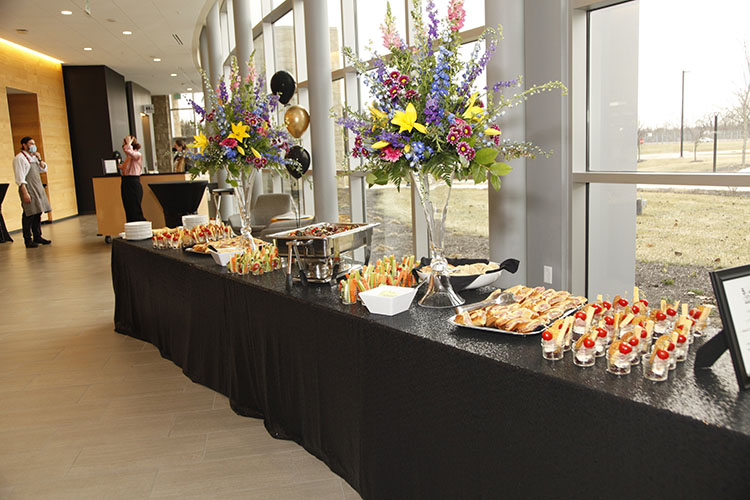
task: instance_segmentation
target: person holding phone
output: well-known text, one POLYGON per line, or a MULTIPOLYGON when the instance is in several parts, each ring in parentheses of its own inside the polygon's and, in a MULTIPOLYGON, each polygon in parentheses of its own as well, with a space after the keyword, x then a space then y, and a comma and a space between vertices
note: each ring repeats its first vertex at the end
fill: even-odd
POLYGON ((141 146, 137 141, 135 137, 128 135, 123 140, 123 144, 122 148, 125 155, 125 159, 118 167, 121 173, 121 195, 126 215, 126 222, 142 221, 146 220, 142 212, 141 203, 143 195, 143 191, 140 179, 143 170, 142 161, 141 146))
POLYGON ((27 136, 21 139, 21 151, 14 157, 13 164, 15 180, 18 186, 22 205, 22 230, 26 248, 37 248, 40 244, 46 245, 52 242, 42 237, 41 224, 41 217, 42 213, 51 211, 51 207, 42 183, 40 174, 47 171, 47 165, 41 158, 33 138, 27 136))

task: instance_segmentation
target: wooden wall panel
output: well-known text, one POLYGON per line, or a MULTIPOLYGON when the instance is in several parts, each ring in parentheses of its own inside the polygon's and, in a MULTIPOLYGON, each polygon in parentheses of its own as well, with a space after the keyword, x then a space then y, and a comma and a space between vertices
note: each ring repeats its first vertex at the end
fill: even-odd
POLYGON ((56 219, 77 214, 77 208, 69 134, 61 65, 4 44, 0 44, 0 126, 0 182, 7 182, 11 184, 3 204, 2 211, 9 230, 19 229, 21 224, 21 208, 16 189, 12 166, 12 160, 18 150, 15 146, 11 127, 6 87, 36 94, 38 106, 40 133, 36 138, 37 144, 43 144, 43 156, 49 167, 48 181, 51 203, 56 219))

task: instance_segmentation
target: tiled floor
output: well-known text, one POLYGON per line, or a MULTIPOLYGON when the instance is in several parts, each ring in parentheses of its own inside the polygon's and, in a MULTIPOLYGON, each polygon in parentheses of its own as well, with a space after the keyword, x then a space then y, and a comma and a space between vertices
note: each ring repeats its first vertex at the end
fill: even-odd
POLYGON ((14 235, 16 242, 0 244, 0 469, 0 499, 31 498, 77 499, 106 498, 357 499, 357 493, 322 463, 293 442, 271 439, 260 420, 239 417, 231 411, 226 398, 187 379, 174 364, 162 358, 153 346, 113 332, 113 296, 110 274, 110 246, 96 235, 96 218, 88 215, 44 226, 44 235, 54 241, 50 246, 26 250, 20 234, 14 235))

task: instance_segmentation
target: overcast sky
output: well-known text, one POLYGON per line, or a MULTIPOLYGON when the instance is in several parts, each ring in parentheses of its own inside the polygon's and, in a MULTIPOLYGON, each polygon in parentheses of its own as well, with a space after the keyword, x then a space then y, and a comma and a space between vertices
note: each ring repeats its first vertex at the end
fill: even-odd
POLYGON ((639 93, 639 121, 646 126, 659 126, 667 123, 680 126, 680 93, 682 71, 686 69, 685 84, 685 122, 690 123, 708 113, 720 112, 734 105, 734 93, 745 81, 747 67, 744 54, 744 43, 750 51, 750 0, 640 0, 639 93))

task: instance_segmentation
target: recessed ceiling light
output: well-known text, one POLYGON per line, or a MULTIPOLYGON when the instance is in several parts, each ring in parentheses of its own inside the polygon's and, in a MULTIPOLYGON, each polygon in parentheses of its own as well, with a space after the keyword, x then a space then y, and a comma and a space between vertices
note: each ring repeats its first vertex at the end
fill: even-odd
POLYGON ((15 30, 18 34, 20 34, 24 35, 29 33, 29 30, 24 28, 19 28, 15 30))
POLYGON ((130 31, 123 31, 122 34, 125 35, 132 35, 132 32, 130 31))
POLYGON ((159 62, 162 60, 159 58, 153 58, 153 61, 155 62, 159 62))
POLYGON ((90 51, 94 50, 90 47, 84 47, 84 49, 82 50, 86 51, 90 51))
POLYGON ((68 10, 62 10, 60 13, 63 15, 72 15, 72 11, 68 10))
POLYGON ((193 89, 189 87, 185 90, 190 91, 194 90, 193 89))
POLYGON ((175 73, 171 73, 170 75, 171 77, 175 77, 178 75, 175 73))

